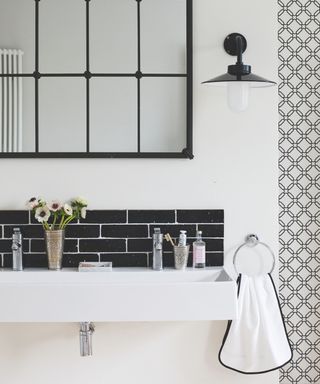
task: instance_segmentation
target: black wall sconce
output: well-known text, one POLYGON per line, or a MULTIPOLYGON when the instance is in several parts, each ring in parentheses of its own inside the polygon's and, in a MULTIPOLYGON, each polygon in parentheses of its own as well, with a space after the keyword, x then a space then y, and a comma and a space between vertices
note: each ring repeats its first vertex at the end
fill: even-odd
POLYGON ((247 42, 245 37, 238 33, 232 33, 227 36, 224 41, 224 48, 227 53, 233 56, 237 56, 237 62, 233 65, 229 65, 227 73, 224 74, 203 82, 202 84, 211 84, 217 86, 227 86, 228 104, 231 110, 239 112, 244 110, 248 107, 249 89, 252 88, 257 88, 274 86, 276 83, 251 73, 251 66, 243 63, 242 59, 242 55, 245 51, 247 47, 247 42))

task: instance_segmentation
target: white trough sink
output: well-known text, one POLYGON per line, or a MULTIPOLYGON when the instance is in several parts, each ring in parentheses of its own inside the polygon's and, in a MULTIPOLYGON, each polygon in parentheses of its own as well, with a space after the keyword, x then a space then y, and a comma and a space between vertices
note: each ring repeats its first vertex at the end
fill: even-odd
POLYGON ((173 321, 196 320, 223 320, 236 318, 237 314, 236 303, 237 290, 236 285, 221 268, 209 268, 201 270, 188 269, 184 271, 169 269, 159 272, 148 269, 138 268, 116 268, 111 272, 78 272, 74 270, 63 270, 59 272, 44 270, 26 270, 22 272, 15 272, 6 270, 0 271, 0 301, 1 305, 0 322, 79 322, 90 321, 94 322, 117 321, 173 321))

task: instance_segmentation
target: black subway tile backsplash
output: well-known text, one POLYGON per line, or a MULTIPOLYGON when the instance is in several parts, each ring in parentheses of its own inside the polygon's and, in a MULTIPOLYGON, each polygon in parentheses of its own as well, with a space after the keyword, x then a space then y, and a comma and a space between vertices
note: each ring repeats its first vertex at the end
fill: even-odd
POLYGON ((100 257, 100 261, 110 261, 113 263, 113 267, 147 267, 148 265, 148 254, 146 253, 131 253, 127 252, 129 253, 109 254, 101 254, 100 257))
POLYGON ((128 222, 131 223, 174 223, 175 221, 175 211, 173 210, 129 210, 128 213, 128 222))
MULTIPOLYGON (((42 225, 19 225, 23 238, 34 238, 43 239, 44 235, 44 231, 42 225)), ((4 226, 4 238, 12 238, 13 230, 16 226, 13 225, 7 226, 8 225, 4 226)))
POLYGON ((223 239, 212 239, 206 238, 208 239, 205 239, 206 246, 206 250, 209 251, 218 251, 222 252, 223 250, 223 239))
POLYGON ((143 238, 148 237, 148 225, 103 225, 101 231, 101 235, 102 237, 111 238, 134 238, 141 237, 143 238))
POLYGON ((66 238, 96 238, 100 237, 100 226, 98 225, 90 225, 76 224, 78 225, 71 224, 73 225, 68 225, 65 230, 66 238))
MULTIPOLYGON (((29 253, 24 253, 23 258, 23 264, 24 268, 47 268, 48 264, 47 261, 47 257, 45 253, 35 253, 37 254, 29 253)), ((4 263, 3 267, 8 268, 12 268, 12 255, 11 253, 9 254, 5 254, 3 255, 4 263)))
POLYGON ((3 263, 2 267, 5 268, 12 268, 12 255, 11 253, 9 254, 4 253, 2 257, 3 257, 3 263))
POLYGON ((80 219, 81 223, 126 223, 127 219, 127 211, 125 210, 89 210, 88 209, 87 214, 85 219, 80 219))
MULTIPOLYGON (((169 232, 174 239, 178 238, 180 230, 186 230, 190 247, 189 267, 192 263, 192 243, 195 239, 197 229, 202 230, 207 249, 206 262, 208 266, 223 266, 224 210, 198 210, 88 210, 86 219, 70 224, 66 229, 66 235, 63 264, 64 267, 78 267, 79 261, 112 261, 114 267, 143 267, 152 266, 152 234, 158 226, 163 234, 169 232)), ((28 268, 47 267, 47 258, 45 252, 44 231, 42 227, 28 211, 0 211, 0 261, 2 256, 4 268, 12 268, 12 256, 11 252, 13 227, 17 227, 21 229, 23 237, 24 267, 28 268)), ((164 267, 170 267, 174 265, 171 244, 164 240, 163 245, 164 267)))
POLYGON ((180 223, 224 223, 224 211, 222 210, 177 210, 177 222, 180 223))
POLYGON ((80 262, 85 262, 83 261, 91 262, 95 262, 99 261, 99 255, 96 253, 89 254, 81 253, 66 253, 68 254, 64 254, 63 261, 63 267, 67 267, 76 268, 78 267, 80 262))
POLYGON ((28 224, 29 222, 29 211, 25 210, 3 210, 1 211, 0 212, 0 224, 28 224))
POLYGON ((126 252, 126 239, 80 239, 79 244, 79 251, 82 252, 126 252))
POLYGON ((153 242, 151 238, 143 239, 145 238, 141 238, 139 239, 129 239, 127 240, 128 244, 128 252, 152 252, 153 244, 153 242))
MULTIPOLYGON (((43 239, 32 239, 31 242, 31 252, 35 253, 38 252, 45 252, 45 243, 43 239)), ((64 252, 77 252, 78 250, 78 240, 74 239, 65 239, 64 244, 64 252)))
POLYGON ((215 253, 207 252, 206 255, 206 266, 210 267, 211 266, 222 266, 224 263, 224 256, 223 252, 215 253))
POLYGON ((224 225, 222 224, 199 224, 198 226, 198 230, 202 231, 202 234, 203 238, 212 237, 216 238, 214 237, 223 238, 224 236, 224 225))
POLYGON ((34 253, 30 253, 28 254, 24 254, 23 258, 23 262, 24 268, 37 268, 41 267, 42 268, 46 268, 48 264, 47 259, 47 257, 45 253, 38 253, 32 254, 34 253))
POLYGON ((6 253, 7 252, 11 252, 12 241, 10 240, 2 240, 4 239, 0 240, 0 252, 6 253))

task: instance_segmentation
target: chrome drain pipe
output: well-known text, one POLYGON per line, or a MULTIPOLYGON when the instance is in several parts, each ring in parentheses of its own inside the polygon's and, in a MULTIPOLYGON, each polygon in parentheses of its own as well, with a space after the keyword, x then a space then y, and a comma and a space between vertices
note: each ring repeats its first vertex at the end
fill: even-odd
POLYGON ((80 336, 80 356, 84 357, 87 356, 91 356, 92 354, 92 335, 95 329, 94 328, 94 324, 90 322, 81 322, 80 325, 79 338, 80 336))

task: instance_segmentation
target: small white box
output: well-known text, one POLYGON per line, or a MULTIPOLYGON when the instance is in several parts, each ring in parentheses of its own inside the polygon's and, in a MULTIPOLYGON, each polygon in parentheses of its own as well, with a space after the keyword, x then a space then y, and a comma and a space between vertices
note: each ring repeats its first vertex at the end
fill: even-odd
POLYGON ((78 268, 79 272, 108 272, 112 271, 112 262, 80 262, 78 268))

